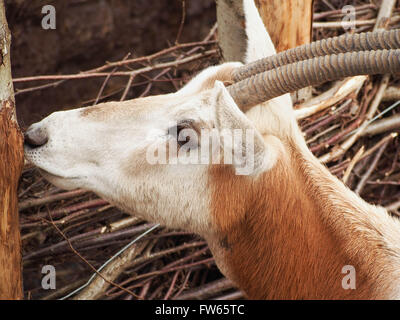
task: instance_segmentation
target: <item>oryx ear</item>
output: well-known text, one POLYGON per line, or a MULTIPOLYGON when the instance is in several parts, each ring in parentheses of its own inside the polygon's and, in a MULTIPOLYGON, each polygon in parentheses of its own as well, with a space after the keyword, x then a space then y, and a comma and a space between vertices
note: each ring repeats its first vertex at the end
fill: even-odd
POLYGON ((216 125, 220 135, 221 143, 224 149, 224 163, 226 163, 226 157, 231 156, 232 162, 236 170, 236 174, 241 175, 255 175, 271 168, 274 161, 264 140, 253 124, 238 107, 222 82, 216 81, 215 85, 212 91, 211 97, 212 103, 215 107, 216 119, 216 125))
POLYGON ((223 81, 228 81, 228 82, 232 80, 232 72, 236 69, 243 65, 239 62, 228 62, 218 66, 214 66, 207 68, 197 75, 182 88, 178 92, 185 95, 193 95, 203 91, 211 89, 214 85, 216 80, 223 81))

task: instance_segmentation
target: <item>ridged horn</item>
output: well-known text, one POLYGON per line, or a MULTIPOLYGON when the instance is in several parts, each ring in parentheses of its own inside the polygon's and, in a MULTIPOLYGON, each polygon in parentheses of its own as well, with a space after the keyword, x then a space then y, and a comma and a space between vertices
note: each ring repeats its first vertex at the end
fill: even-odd
POLYGON ((233 81, 238 82, 256 74, 281 67, 281 66, 297 62, 327 55, 351 52, 362 51, 400 49, 400 30, 392 30, 390 31, 380 31, 355 34, 347 34, 337 37, 329 38, 303 45, 248 64, 235 70, 233 74, 233 81))
POLYGON ((392 50, 363 51, 328 55, 298 62, 260 73, 256 75, 231 85, 227 87, 228 91, 241 109, 246 111, 253 106, 290 92, 293 92, 305 87, 318 85, 328 81, 332 81, 347 77, 359 75, 392 74, 400 72, 400 49, 392 50))

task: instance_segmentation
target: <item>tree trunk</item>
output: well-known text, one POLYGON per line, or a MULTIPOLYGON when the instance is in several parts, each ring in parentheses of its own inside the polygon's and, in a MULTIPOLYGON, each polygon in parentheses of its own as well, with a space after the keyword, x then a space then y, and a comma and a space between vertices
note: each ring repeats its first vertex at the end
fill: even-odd
POLYGON ((254 0, 257 6, 264 23, 278 52, 279 52, 305 44, 310 42, 312 38, 312 26, 313 4, 313 0, 254 0))
POLYGON ((15 104, 10 63, 10 46, 11 38, 5 15, 4 0, 0 0, 0 58, 1 62, 0 67, 0 170, 0 299, 23 299, 21 268, 21 250, 18 207, 17 190, 19 180, 23 165, 23 138, 16 121, 15 104))
POLYGON ((219 44, 222 54, 224 62, 231 61, 244 61, 246 49, 246 42, 247 38, 244 30, 245 22, 243 8, 243 0, 216 0, 217 10, 218 34, 219 44))
MULTIPOLYGON (((286 50, 311 42, 312 38, 313 4, 313 0, 254 0, 257 6, 264 23, 278 52, 286 50)), ((308 87, 300 90, 292 95, 293 102, 304 102, 312 97, 312 88, 308 87)))
MULTIPOLYGON (((255 0, 256 7, 257 6, 263 21, 278 52, 286 50, 310 42, 312 38, 312 30, 313 0, 255 0)), ((217 13, 219 42, 224 60, 227 61, 243 61, 246 43, 246 38, 244 29, 243 0, 216 0, 217 4, 217 13)), ((311 97, 311 88, 306 88, 301 90, 293 96, 295 102, 307 100, 311 97)))

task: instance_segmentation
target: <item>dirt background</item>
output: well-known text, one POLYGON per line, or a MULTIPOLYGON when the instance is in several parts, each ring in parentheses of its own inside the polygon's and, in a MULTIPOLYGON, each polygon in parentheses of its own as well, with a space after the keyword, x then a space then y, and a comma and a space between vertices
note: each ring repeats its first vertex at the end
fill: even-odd
MULTIPOLYGON (((14 78, 50 74, 71 74, 101 66, 107 61, 116 61, 121 59, 128 53, 135 57, 152 53, 167 47, 175 42, 182 19, 182 0, 176 0, 58 0, 54 1, 48 0, 6 0, 6 10, 9 26, 12 33, 12 69, 14 78), (56 30, 45 30, 40 26, 43 16, 41 12, 43 5, 52 4, 57 11, 56 30)), ((77 106, 82 102, 93 98, 99 90, 104 79, 91 79, 66 82, 54 88, 16 95, 17 111, 20 124, 24 128, 54 111, 77 106)), ((179 42, 197 41, 206 36, 216 19, 214 0, 187 0, 185 25, 179 42)), ((126 79, 119 78, 111 80, 108 90, 112 90, 122 81, 126 83, 126 79)), ((16 90, 43 84, 43 82, 24 84, 16 84, 16 90)), ((130 94, 135 95, 134 89, 130 94)))

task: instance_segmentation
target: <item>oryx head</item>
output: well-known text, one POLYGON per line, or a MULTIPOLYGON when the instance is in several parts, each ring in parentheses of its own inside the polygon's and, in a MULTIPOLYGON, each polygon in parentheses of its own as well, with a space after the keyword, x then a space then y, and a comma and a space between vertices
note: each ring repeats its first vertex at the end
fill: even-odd
MULTIPOLYGON (((397 72, 400 68, 400 50, 363 51, 365 45, 381 48, 391 47, 389 40, 399 37, 390 33, 386 38, 386 33, 379 33, 378 39, 373 37, 367 41, 356 37, 348 39, 339 47, 333 44, 330 49, 323 45, 323 50, 314 50, 322 44, 310 44, 310 50, 300 48, 295 55, 291 51, 244 66, 237 63, 230 63, 207 69, 194 78, 189 84, 177 93, 131 100, 124 102, 111 102, 74 110, 57 112, 30 127, 26 133, 25 146, 26 157, 37 166, 49 181, 65 189, 82 188, 91 190, 128 211, 169 226, 185 228, 203 234, 209 231, 212 225, 208 212, 211 205, 209 191, 210 178, 209 171, 212 166, 220 166, 230 171, 232 176, 245 174, 250 179, 257 179, 258 175, 272 167, 278 154, 265 143, 261 134, 244 113, 251 107, 273 98, 300 88, 352 75, 397 72), (350 48, 356 52, 332 54, 350 48), (232 139, 223 139, 230 131, 232 139), (225 88, 223 82, 235 83, 225 88), (211 139, 202 139, 209 132, 211 139), (217 142, 209 145, 207 141, 217 142)), ((292 115, 275 109, 274 119, 280 120, 292 115)))

